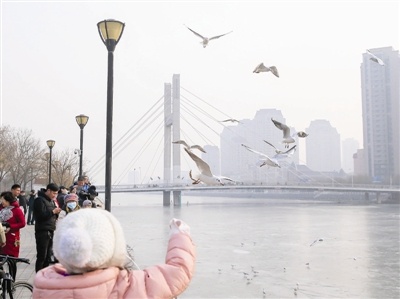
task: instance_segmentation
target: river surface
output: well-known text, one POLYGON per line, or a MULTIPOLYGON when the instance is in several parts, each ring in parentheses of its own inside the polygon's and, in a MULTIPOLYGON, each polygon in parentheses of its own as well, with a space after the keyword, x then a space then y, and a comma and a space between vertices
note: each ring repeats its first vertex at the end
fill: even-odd
POLYGON ((122 223, 128 244, 133 248, 135 261, 140 268, 164 262, 170 221, 173 217, 183 219, 191 228, 192 237, 197 247, 196 271, 190 286, 179 298, 400 298, 400 272, 399 237, 400 217, 398 204, 381 204, 368 202, 346 203, 342 201, 326 201, 282 199, 213 197, 182 195, 182 207, 162 207, 162 193, 112 193, 112 212, 122 223))

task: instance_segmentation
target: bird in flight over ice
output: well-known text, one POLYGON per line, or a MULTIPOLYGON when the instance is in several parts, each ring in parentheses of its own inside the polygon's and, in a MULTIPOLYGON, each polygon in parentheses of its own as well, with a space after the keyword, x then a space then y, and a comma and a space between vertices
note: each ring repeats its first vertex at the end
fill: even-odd
POLYGON ((290 143, 294 143, 296 139, 292 138, 297 135, 299 137, 304 138, 308 136, 308 134, 302 131, 296 132, 291 135, 290 130, 290 129, 287 125, 275 120, 272 117, 271 119, 272 121, 277 128, 283 131, 283 138, 282 143, 286 144, 285 145, 285 148, 288 148, 290 143))
POLYGON ((279 78, 279 74, 277 68, 275 66, 271 66, 267 67, 262 63, 258 64, 260 65, 257 65, 253 72, 254 73, 266 72, 270 72, 275 75, 275 76, 279 78))
POLYGON ((283 157, 289 157, 289 155, 294 153, 296 149, 294 148, 297 146, 292 147, 292 148, 285 151, 280 150, 275 147, 274 145, 269 142, 265 140, 263 141, 275 149, 276 156, 277 155, 279 155, 283 157))
POLYGON ((277 154, 272 157, 270 157, 267 155, 251 148, 248 146, 244 144, 240 144, 244 147, 251 152, 257 154, 262 157, 260 160, 260 167, 267 165, 273 167, 277 167, 281 168, 279 160, 288 156, 283 154, 288 154, 296 148, 296 145, 295 145, 287 151, 281 154, 277 154))
POLYGON ((221 121, 222 122, 229 122, 236 123, 234 122, 238 123, 242 123, 241 122, 235 119, 231 118, 230 119, 226 119, 221 121))
POLYGON ((230 33, 234 31, 227 32, 227 33, 215 36, 209 38, 202 35, 193 30, 187 26, 185 25, 189 30, 197 36, 201 38, 202 40, 201 44, 202 43, 204 49, 209 43, 209 41, 216 39, 217 39, 230 33))
POLYGON ((206 153, 206 151, 199 145, 193 145, 191 146, 187 144, 184 140, 179 140, 171 142, 174 144, 179 144, 183 145, 189 150, 193 149, 197 149, 204 153, 206 153))
POLYGON ((373 54, 367 49, 367 51, 366 49, 368 55, 370 56, 370 60, 371 60, 377 63, 382 66, 384 66, 385 65, 383 61, 379 58, 373 54))
POLYGON ((227 177, 220 176, 216 176, 212 174, 210 167, 206 162, 186 148, 184 148, 185 150, 192 159, 195 162, 200 173, 194 175, 190 169, 189 175, 193 182, 192 184, 198 184, 202 182, 208 185, 224 185, 223 181, 225 180, 233 182, 235 181, 227 177))

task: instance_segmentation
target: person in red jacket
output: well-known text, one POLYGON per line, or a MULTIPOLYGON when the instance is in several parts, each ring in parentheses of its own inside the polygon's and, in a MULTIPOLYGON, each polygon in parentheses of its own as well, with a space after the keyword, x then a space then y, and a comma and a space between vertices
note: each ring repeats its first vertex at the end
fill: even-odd
MULTIPOLYGON (((5 229, 6 235, 6 243, 0 250, 1 255, 9 255, 15 257, 19 257, 20 245, 20 229, 25 227, 26 223, 25 218, 23 212, 19 206, 18 202, 11 192, 2 192, 0 196, 2 208, 0 211, 0 220, 2 224, 5 229)), ((15 269, 9 269, 14 279, 16 274, 16 266, 15 264, 11 266, 15 269)))

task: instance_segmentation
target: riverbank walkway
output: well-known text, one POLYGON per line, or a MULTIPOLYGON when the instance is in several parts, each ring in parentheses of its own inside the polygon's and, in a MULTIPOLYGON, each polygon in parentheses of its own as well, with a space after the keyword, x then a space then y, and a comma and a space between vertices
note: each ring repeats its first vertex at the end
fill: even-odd
POLYGON ((20 230, 21 240, 21 245, 19 257, 26 258, 30 260, 30 265, 21 262, 17 264, 17 272, 16 281, 26 281, 33 284, 34 277, 36 273, 35 271, 36 253, 36 245, 35 236, 34 225, 27 225, 20 230))

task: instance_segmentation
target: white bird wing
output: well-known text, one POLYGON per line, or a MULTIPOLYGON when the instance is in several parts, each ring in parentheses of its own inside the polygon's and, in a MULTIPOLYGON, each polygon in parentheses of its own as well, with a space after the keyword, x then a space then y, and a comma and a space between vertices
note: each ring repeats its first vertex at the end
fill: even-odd
POLYGON ((277 121, 272 118, 271 119, 272 121, 277 128, 283 131, 283 137, 286 138, 290 137, 290 129, 287 125, 280 123, 282 122, 277 121))
POLYGON ((263 141, 275 149, 276 153, 279 153, 277 154, 282 153, 282 151, 277 149, 274 145, 265 140, 263 140, 263 141))
POLYGON ((261 156, 270 160, 271 160, 270 157, 269 157, 265 154, 255 150, 251 148, 244 144, 240 144, 244 147, 251 152, 255 153, 261 156))
POLYGON ((225 180, 233 182, 234 182, 236 181, 228 177, 223 176, 219 176, 217 177, 221 180, 225 180))
POLYGON ((213 176, 210 168, 208 164, 196 155, 189 150, 190 149, 185 148, 185 150, 188 154, 193 160, 196 164, 200 172, 201 173, 207 176, 213 177, 211 176, 213 176))
POLYGON ((277 159, 277 160, 286 158, 288 157, 295 152, 296 148, 296 145, 294 145, 294 146, 287 150, 287 151, 278 153, 272 157, 274 158, 272 159, 277 159))
POLYGON ((253 72, 254 73, 258 73, 264 71, 268 71, 268 68, 265 67, 263 63, 261 63, 257 65, 253 72))
POLYGON ((372 53, 367 49, 367 53, 371 56, 370 59, 371 60, 372 60, 377 63, 383 66, 385 65, 383 61, 375 55, 372 53))
POLYGON ((203 40, 207 38, 198 33, 193 30, 187 26, 185 25, 189 30, 197 36, 203 39, 203 40))
POLYGON ((180 144, 185 146, 186 148, 190 148, 190 146, 183 140, 179 140, 171 142, 175 144, 180 144))
POLYGON ((269 68, 272 73, 277 77, 279 78, 279 74, 277 68, 274 66, 270 66, 269 68))
POLYGON ((189 147, 192 148, 197 149, 204 153, 206 153, 206 151, 199 145, 193 145, 189 147))
POLYGON ((217 39, 230 33, 234 31, 229 31, 231 32, 228 32, 224 34, 219 35, 209 38, 209 40, 217 39))

